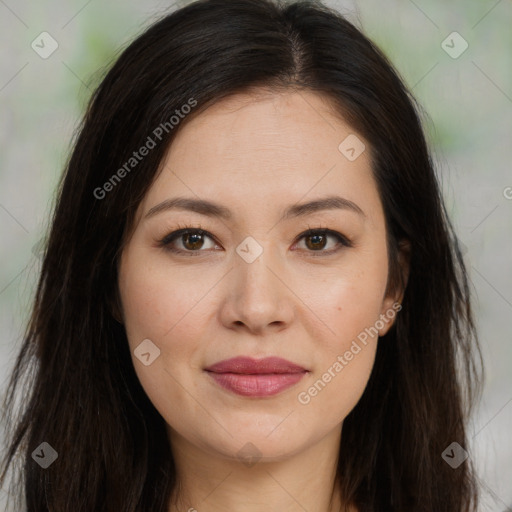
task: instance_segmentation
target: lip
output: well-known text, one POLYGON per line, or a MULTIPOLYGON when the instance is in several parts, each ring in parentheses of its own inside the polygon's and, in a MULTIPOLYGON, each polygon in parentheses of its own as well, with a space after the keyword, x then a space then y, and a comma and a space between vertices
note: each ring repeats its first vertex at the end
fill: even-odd
POLYGON ((307 374, 308 370, 294 363, 278 357, 269 357, 258 360, 247 357, 237 357, 216 363, 205 370, 219 385, 230 391, 243 396, 263 397, 275 395, 289 388, 298 382, 307 374))
POLYGON ((277 357, 268 357, 258 360, 248 357, 236 357, 230 359, 224 360, 207 367, 206 371, 217 373, 228 373, 245 374, 249 375, 254 374, 283 374, 298 373, 307 371, 306 369, 296 364, 284 359, 277 357))

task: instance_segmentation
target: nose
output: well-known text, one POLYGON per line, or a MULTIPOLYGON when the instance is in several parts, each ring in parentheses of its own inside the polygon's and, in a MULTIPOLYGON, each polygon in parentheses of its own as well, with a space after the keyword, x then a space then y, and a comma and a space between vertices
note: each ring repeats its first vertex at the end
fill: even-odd
POLYGON ((230 329, 245 330, 255 334, 263 334, 267 331, 275 333, 286 328, 291 324, 294 313, 294 295, 290 287, 286 282, 282 266, 276 263, 275 258, 268 258, 268 252, 264 251, 255 261, 249 263, 238 257, 224 285, 224 297, 220 312, 220 318, 223 325, 230 329))

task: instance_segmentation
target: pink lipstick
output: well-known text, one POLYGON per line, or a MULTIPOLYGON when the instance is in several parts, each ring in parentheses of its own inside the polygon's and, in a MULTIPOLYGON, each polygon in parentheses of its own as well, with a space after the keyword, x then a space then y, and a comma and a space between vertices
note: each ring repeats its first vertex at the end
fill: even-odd
POLYGON ((309 370, 284 359, 276 357, 269 357, 258 360, 247 357, 238 357, 221 361, 205 369, 212 378, 222 387, 242 396, 262 397, 275 395, 296 384, 309 370))

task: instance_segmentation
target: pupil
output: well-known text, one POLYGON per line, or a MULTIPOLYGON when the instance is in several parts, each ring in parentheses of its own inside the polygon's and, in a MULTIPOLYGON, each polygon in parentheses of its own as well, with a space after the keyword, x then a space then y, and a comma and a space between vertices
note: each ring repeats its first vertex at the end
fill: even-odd
POLYGON ((201 247, 202 242, 199 238, 203 236, 199 234, 186 234, 186 241, 184 245, 188 248, 191 249, 197 249, 201 247), (199 240, 194 241, 190 242, 189 241, 191 237, 198 237, 199 240), (189 242, 192 247, 188 247, 189 242))
MULTIPOLYGON (((184 244, 187 248, 192 249, 197 249, 201 247, 202 243, 201 239, 202 235, 198 234, 185 234, 186 240, 184 244), (195 236, 197 239, 193 240, 195 236), (192 241, 189 240, 192 238, 192 241)), ((315 249, 321 249, 325 247, 325 235, 314 234, 316 235, 311 235, 306 239, 314 241, 311 243, 307 243, 308 248, 315 249)))
POLYGON ((325 247, 325 237, 324 235, 315 234, 308 237, 307 240, 316 239, 317 241, 312 244, 307 243, 308 247, 308 248, 319 249, 323 249, 321 248, 325 247), (319 237, 324 243, 321 243, 320 241, 320 246, 319 248, 317 244, 319 243, 318 241, 319 237), (311 244, 314 247, 310 247, 311 244))

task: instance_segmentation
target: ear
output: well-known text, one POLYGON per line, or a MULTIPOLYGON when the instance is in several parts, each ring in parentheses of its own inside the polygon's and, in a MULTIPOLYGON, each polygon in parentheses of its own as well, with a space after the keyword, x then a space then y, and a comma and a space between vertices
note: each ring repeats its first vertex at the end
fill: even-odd
POLYGON ((398 271, 396 276, 395 282, 388 282, 388 287, 382 304, 380 320, 383 326, 379 331, 379 337, 383 336, 387 333, 394 323, 398 313, 402 308, 402 303, 409 276, 410 269, 411 249, 410 241, 403 239, 398 242, 398 271))
POLYGON ((121 304, 118 287, 116 282, 115 290, 108 294, 107 301, 108 308, 114 319, 120 324, 124 324, 124 321, 121 304))

